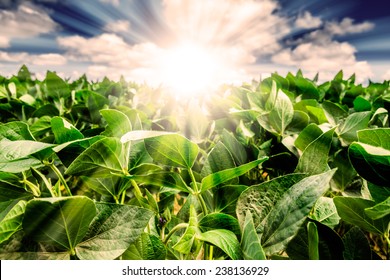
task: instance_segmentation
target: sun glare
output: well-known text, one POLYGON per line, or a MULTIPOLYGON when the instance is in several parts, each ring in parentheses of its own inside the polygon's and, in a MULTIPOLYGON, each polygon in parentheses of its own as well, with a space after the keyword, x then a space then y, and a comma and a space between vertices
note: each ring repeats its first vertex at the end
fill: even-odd
POLYGON ((178 97, 189 97, 197 95, 201 95, 212 88, 219 71, 222 69, 222 64, 212 50, 196 45, 197 44, 186 43, 170 49, 166 50, 161 63, 161 73, 166 86, 178 97))

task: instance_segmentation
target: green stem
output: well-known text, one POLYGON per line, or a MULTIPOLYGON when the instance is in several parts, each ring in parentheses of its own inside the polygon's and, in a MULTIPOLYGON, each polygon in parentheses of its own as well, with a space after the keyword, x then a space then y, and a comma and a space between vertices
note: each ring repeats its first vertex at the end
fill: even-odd
POLYGON ((210 245, 209 252, 209 260, 213 260, 213 250, 214 246, 210 245))
POLYGON ((164 244, 167 244, 168 241, 173 234, 180 229, 187 228, 189 224, 187 223, 179 223, 181 224, 177 224, 175 227, 174 226, 171 230, 167 235, 163 241, 164 244))
POLYGON ((384 236, 387 242, 387 258, 389 261, 390 257, 390 239, 388 234, 384 234, 386 235, 384 236))
POLYGON ((206 215, 208 214, 208 210, 205 202, 203 197, 199 191, 198 188, 196 180, 193 172, 191 168, 187 170, 188 171, 190 175, 192 182, 192 183, 194 186, 194 193, 198 199, 201 205, 202 211, 204 215, 206 215))
POLYGON ((121 203, 122 205, 125 204, 126 192, 126 191, 125 189, 122 193, 121 199, 121 203))
POLYGON ((139 199, 143 197, 142 192, 141 192, 139 187, 135 180, 134 179, 130 179, 130 182, 133 187, 135 192, 135 197, 136 195, 137 199, 139 199))
POLYGON ((72 196, 71 190, 70 190, 69 186, 68 186, 66 181, 63 176, 59 170, 55 165, 53 162, 47 164, 56 174, 59 179, 65 188, 68 193, 69 196, 72 196))
POLYGON ((27 186, 31 191, 35 197, 39 197, 41 194, 39 187, 34 184, 28 180, 24 172, 22 172, 23 178, 22 182, 21 180, 20 182, 24 184, 25 188, 27 186))

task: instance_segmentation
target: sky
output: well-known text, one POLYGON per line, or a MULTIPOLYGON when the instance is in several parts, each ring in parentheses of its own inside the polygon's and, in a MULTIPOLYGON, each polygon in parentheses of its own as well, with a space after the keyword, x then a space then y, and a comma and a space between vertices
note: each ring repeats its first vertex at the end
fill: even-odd
POLYGON ((47 70, 54 71, 66 78, 76 78, 85 73, 90 80, 99 80, 106 76, 114 80, 122 76, 131 81, 144 82, 154 85, 164 83, 181 87, 198 84, 200 88, 209 82, 242 82, 275 72, 284 75, 290 71, 294 73, 300 68, 309 79, 319 72, 320 81, 330 79, 343 69, 345 77, 356 74, 358 83, 370 80, 379 82, 390 79, 390 2, 380 0, 201 0, 30 0, 0 0, 0 75, 11 76, 25 63, 38 78, 43 78, 47 70))

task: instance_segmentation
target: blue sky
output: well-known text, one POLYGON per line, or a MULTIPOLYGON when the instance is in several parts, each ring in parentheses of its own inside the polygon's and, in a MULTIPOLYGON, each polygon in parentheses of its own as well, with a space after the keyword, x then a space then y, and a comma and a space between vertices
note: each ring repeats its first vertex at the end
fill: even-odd
MULTIPOLYGON (((342 68, 346 76, 356 73, 359 81, 390 79, 390 2, 375 0, 368 1, 358 0, 212 0, 131 0, 35 0, 31 1, 15 0, 0 0, 0 75, 9 76, 15 73, 24 63, 40 78, 44 77, 46 70, 56 71, 65 77, 77 77, 84 73, 91 79, 97 80, 107 76, 116 80, 121 74, 130 80, 157 84, 172 78, 165 74, 170 71, 176 76, 188 74, 202 76, 199 72, 186 72, 185 65, 190 64, 216 81, 227 82, 248 80, 266 73, 277 72, 283 75, 301 68, 306 76, 313 77, 318 71, 322 80, 330 79, 342 68), (172 53, 181 51, 178 46, 187 45, 182 57, 173 57, 172 53), (202 55, 207 53, 204 59, 188 50, 201 50, 202 55), (205 60, 215 62, 209 65, 205 60), (196 44, 196 48, 188 47, 196 44)), ((186 82, 194 82, 181 77, 186 82)))

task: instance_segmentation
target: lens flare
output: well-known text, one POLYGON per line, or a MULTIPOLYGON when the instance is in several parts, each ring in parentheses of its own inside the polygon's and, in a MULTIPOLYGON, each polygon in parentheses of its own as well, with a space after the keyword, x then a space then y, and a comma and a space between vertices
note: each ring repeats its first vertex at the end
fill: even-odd
POLYGON ((187 42, 165 50, 162 56, 160 66, 160 71, 166 86, 177 96, 191 96, 204 94, 206 92, 211 89, 219 72, 223 69, 223 64, 214 51, 196 44, 196 43, 187 42))

